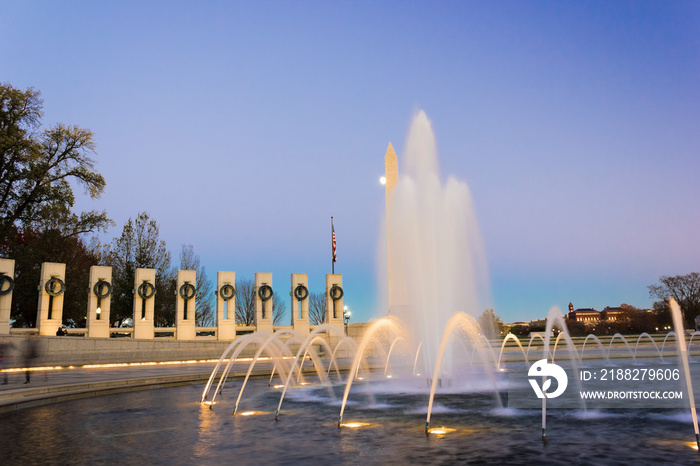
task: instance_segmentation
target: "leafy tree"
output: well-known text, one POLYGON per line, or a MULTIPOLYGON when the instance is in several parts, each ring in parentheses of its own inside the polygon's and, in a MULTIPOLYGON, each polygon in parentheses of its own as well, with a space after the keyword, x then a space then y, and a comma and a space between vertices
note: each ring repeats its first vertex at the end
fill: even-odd
POLYGON ((503 323, 499 317, 495 313, 493 309, 489 308, 489 309, 484 310, 482 314, 479 319, 479 324, 484 335, 488 338, 497 338, 502 337, 503 323))
POLYGON ((171 256, 167 249, 165 242, 159 239, 159 229, 156 221, 151 219, 147 213, 141 211, 133 221, 130 217, 123 227, 121 236, 115 239, 109 254, 109 262, 113 269, 113 294, 111 304, 111 322, 122 324, 124 320, 133 317, 134 284, 136 268, 156 268, 155 297, 155 326, 173 326, 175 322, 175 299, 176 279, 170 267, 171 256))
POLYGON ((0 84, 0 254, 15 259, 17 286, 13 295, 13 318, 16 326, 35 326, 38 295, 36 288, 39 283, 41 262, 66 262, 66 286, 63 317, 65 325, 80 326, 85 324, 87 295, 85 288, 88 281, 89 267, 98 261, 98 254, 81 239, 84 234, 105 229, 113 223, 104 212, 93 211, 76 214, 72 212, 75 201, 72 185, 82 186, 91 199, 99 198, 105 187, 105 179, 96 170, 91 155, 96 152, 92 132, 77 126, 58 125, 47 129, 41 128, 43 102, 40 98, 40 92, 30 88, 23 92, 7 84, 0 84))
POLYGON ((686 275, 668 276, 663 276, 659 277, 659 283, 648 286, 650 298, 655 298, 660 300, 659 304, 655 303, 655 309, 659 309, 663 308, 662 302, 668 307, 668 298, 672 297, 678 302, 684 315, 684 324, 686 328, 695 328, 695 317, 700 314, 700 273, 690 273, 686 275))
MULTIPOLYGON (((250 279, 242 278, 236 280, 236 309, 235 313, 236 319, 236 323, 240 325, 255 325, 255 281, 250 279)), ((279 293, 275 292, 272 299, 273 303, 273 325, 281 325, 286 311, 283 300, 279 297, 279 293)))
POLYGON ((180 270, 196 270, 196 310, 195 317, 196 325, 200 327, 209 327, 215 325, 215 318, 213 308, 213 284, 207 275, 205 267, 200 265, 200 261, 199 256, 195 254, 193 246, 188 244, 183 244, 180 256, 180 270))
POLYGON ((657 319, 655 314, 646 310, 637 308, 624 302, 620 307, 624 314, 619 321, 625 324, 620 331, 623 332, 640 334, 641 332, 653 333, 657 324, 657 319))
POLYGON ((89 267, 99 262, 99 256, 79 238, 75 237, 64 238, 58 230, 51 229, 46 231, 22 230, 13 238, 6 242, 10 255, 15 261, 15 286, 11 313, 15 327, 35 327, 37 318, 38 296, 37 287, 40 283, 41 263, 46 262, 66 263, 66 272, 65 279, 66 287, 63 304, 63 324, 69 327, 84 327, 86 322, 88 292, 86 290, 89 279, 89 267))
POLYGON ((666 327, 670 327, 673 325, 672 318, 670 313, 670 309, 666 301, 658 301, 653 304, 653 311, 655 319, 655 328, 662 329, 666 327))
POLYGON ((586 328, 584 322, 576 321, 567 318, 565 321, 570 336, 585 335, 588 333, 586 328))
POLYGON ((525 336, 529 335, 530 331, 530 329, 528 325, 524 325, 520 324, 521 325, 515 325, 511 326, 510 332, 517 336, 525 336))
POLYGON ((320 325, 326 322, 326 306, 324 293, 318 292, 314 292, 309 294, 309 325, 320 325))
POLYGON ((92 199, 99 198, 106 184, 102 175, 94 169, 94 160, 89 156, 96 151, 92 131, 78 127, 59 124, 54 127, 41 130, 42 104, 40 92, 30 88, 25 91, 13 88, 10 84, 0 84, 0 239, 12 238, 18 228, 42 231, 50 229, 60 231, 63 237, 76 237, 83 233, 104 229, 111 223, 105 212, 92 211, 75 214, 70 211, 76 201, 70 182, 79 184, 92 199))

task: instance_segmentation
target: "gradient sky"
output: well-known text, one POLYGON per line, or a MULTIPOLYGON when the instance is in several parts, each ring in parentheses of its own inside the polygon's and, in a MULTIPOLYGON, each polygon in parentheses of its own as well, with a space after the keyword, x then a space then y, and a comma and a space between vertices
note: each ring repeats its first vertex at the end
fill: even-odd
POLYGON ((678 275, 700 270, 700 3, 676 1, 530 1, 379 2, 223 1, 0 1, 0 81, 24 89, 31 86, 42 91, 46 124, 67 123, 92 129, 98 146, 97 167, 107 180, 106 193, 97 201, 79 198, 78 209, 105 209, 117 223, 101 240, 111 242, 128 218, 146 210, 160 225, 161 235, 176 258, 183 243, 193 244, 212 279, 220 269, 252 278, 255 272, 273 272, 275 289, 287 291, 292 272, 309 273, 311 291, 321 291, 330 268, 330 216, 334 215, 338 244, 337 272, 343 274, 346 301, 356 322, 378 315, 377 255, 384 204, 384 190, 378 183, 389 141, 401 156, 410 119, 419 108, 426 111, 436 133, 442 174, 465 180, 471 188, 488 259, 493 308, 506 322, 544 317, 551 305, 601 308, 626 303, 644 308, 653 305, 646 289, 662 275, 678 275))

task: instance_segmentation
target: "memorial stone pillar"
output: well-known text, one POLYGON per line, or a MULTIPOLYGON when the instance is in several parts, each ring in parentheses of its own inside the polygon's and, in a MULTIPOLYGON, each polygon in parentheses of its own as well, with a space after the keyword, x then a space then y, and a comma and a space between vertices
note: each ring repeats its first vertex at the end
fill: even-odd
POLYGON ((273 324, 273 297, 274 293, 272 287, 272 273, 255 273, 255 303, 256 331, 263 331, 272 333, 274 331, 273 324))
POLYGON ((342 274, 326 274, 326 287, 325 291, 326 305, 326 323, 330 323, 340 329, 341 332, 344 332, 344 317, 343 313, 344 307, 343 300, 344 292, 342 286, 342 274))
POLYGON ((196 336, 195 312, 196 308, 196 271, 192 270, 178 270, 177 277, 176 318, 176 340, 194 340, 196 336))
POLYGON ((10 324, 11 308, 14 285, 14 275, 15 261, 12 259, 0 259, 0 335, 6 335, 10 333, 10 324))
POLYGON ((229 341, 236 338, 235 305, 236 301, 235 272, 227 272, 219 271, 217 274, 217 297, 216 301, 217 319, 217 339, 229 341))
POLYGON ((57 329, 62 326, 62 318, 65 286, 65 271, 66 265, 63 263, 54 263, 47 262, 42 263, 39 288, 39 299, 36 325, 39 335, 56 335, 57 329))
POLYGON ((155 269, 136 268, 134 287, 133 316, 133 335, 135 339, 154 339, 154 313, 155 287, 156 272, 155 269))
POLYGON ((298 331, 305 336, 309 334, 309 301, 308 278, 307 274, 297 273, 291 274, 291 321, 294 330, 298 331))
POLYGON ((90 269, 88 294, 86 327, 88 337, 110 338, 109 332, 111 297, 113 288, 112 285, 112 268, 103 266, 92 266, 90 269))

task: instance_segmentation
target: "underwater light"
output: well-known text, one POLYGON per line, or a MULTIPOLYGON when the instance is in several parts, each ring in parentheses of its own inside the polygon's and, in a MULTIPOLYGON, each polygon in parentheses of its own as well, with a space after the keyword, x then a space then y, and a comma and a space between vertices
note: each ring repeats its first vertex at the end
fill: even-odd
POLYGON ((348 423, 343 423, 342 422, 341 427, 346 427, 354 429, 356 429, 364 427, 368 427, 373 426, 373 424, 361 422, 346 422, 348 423))
POLYGON ((244 416, 249 416, 260 415, 269 414, 268 412, 258 411, 246 411, 241 413, 240 413, 237 415, 244 416))
POLYGON ((443 436, 449 433, 455 432, 456 430, 457 429, 447 428, 443 426, 442 427, 438 427, 429 429, 428 433, 440 436, 443 436))

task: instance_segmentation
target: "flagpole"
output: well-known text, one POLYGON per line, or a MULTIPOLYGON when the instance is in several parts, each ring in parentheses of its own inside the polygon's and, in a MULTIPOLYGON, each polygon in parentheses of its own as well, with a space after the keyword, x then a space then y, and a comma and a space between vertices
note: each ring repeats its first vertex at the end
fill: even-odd
POLYGON ((334 274, 335 255, 334 236, 333 217, 332 215, 331 217, 332 237, 332 274, 334 274))

